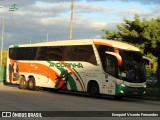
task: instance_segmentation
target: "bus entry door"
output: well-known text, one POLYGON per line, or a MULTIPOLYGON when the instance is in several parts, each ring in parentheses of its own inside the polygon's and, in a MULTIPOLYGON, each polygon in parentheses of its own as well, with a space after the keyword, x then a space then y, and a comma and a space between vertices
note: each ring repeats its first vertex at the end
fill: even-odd
POLYGON ((107 73, 106 73, 105 77, 102 83, 103 83, 103 93, 105 94, 114 95, 115 93, 115 81, 114 83, 115 79, 115 78, 110 75, 107 73))

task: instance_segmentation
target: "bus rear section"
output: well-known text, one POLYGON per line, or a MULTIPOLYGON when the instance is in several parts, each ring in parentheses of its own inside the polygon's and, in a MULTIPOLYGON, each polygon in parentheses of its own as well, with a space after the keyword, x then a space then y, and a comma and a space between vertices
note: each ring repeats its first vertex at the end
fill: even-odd
POLYGON ((27 45, 11 46, 9 49, 8 67, 7 70, 8 71, 7 76, 7 80, 9 83, 16 84, 20 84, 21 89, 28 89, 33 90, 37 87, 44 87, 58 89, 63 89, 75 91, 87 92, 87 84, 88 80, 86 78, 86 73, 96 74, 95 71, 101 68, 97 65, 96 57, 93 49, 93 45, 86 43, 88 44, 80 45, 71 45, 69 44, 65 46, 59 45, 54 46, 54 44, 51 46, 50 44, 37 46, 37 44, 32 46, 33 45, 27 45), (65 76, 64 71, 67 71, 67 77, 62 77, 65 76))

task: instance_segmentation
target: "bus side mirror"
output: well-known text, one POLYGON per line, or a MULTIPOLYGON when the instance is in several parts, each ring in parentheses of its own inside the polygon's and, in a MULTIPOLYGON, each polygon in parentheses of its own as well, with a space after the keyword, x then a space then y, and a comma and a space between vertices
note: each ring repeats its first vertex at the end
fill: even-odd
POLYGON ((118 65, 122 65, 122 57, 118 54, 114 52, 104 52, 111 55, 117 58, 118 64, 118 65))
POLYGON ((152 60, 150 58, 143 56, 143 61, 145 65, 149 65, 152 70, 154 68, 154 64, 152 60))

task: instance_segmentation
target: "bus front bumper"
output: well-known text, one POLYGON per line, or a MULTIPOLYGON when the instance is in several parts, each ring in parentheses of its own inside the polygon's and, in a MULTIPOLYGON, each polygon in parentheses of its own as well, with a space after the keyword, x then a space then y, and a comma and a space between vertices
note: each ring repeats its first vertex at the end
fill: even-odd
POLYGON ((146 90, 146 88, 144 87, 132 87, 126 86, 122 84, 116 84, 116 91, 115 95, 118 96, 141 96, 145 94, 146 90))

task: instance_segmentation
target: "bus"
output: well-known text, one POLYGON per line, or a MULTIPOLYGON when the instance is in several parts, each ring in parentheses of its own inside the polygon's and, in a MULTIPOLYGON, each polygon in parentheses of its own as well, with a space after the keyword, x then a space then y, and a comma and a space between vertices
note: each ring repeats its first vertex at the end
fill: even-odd
POLYGON ((9 55, 7 60, 6 81, 8 83, 14 84, 18 84, 21 89, 35 90, 38 88, 52 88, 56 90, 61 90, 74 91, 86 93, 93 97, 98 97, 102 94, 106 95, 119 96, 119 97, 124 96, 142 95, 145 93, 146 85, 145 61, 150 62, 145 59, 138 48, 126 43, 112 40, 96 39, 86 39, 82 40, 66 40, 49 42, 29 44, 15 45, 11 45, 9 48, 9 55))

